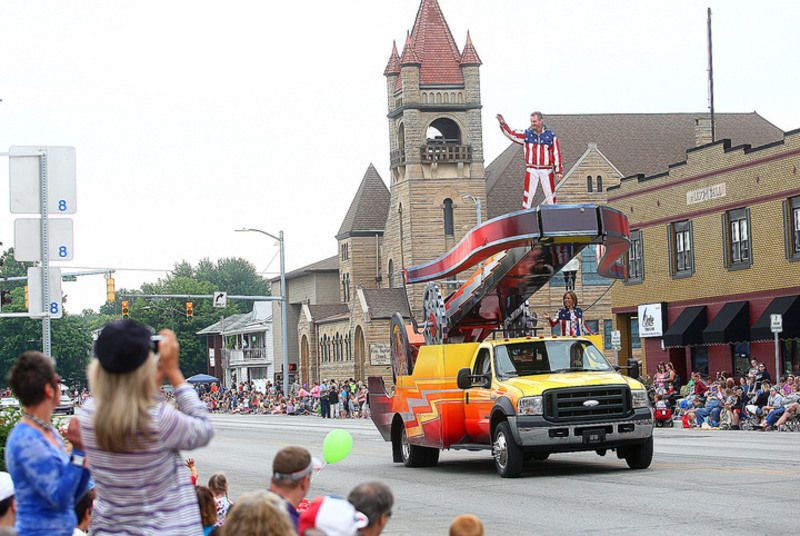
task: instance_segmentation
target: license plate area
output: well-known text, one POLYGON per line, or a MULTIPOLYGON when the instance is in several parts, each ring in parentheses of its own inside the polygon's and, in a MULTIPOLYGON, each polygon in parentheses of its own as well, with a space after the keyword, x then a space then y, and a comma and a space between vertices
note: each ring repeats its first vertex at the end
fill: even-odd
POLYGON ((605 442, 607 430, 603 426, 598 428, 585 428, 581 430, 582 437, 584 445, 597 445, 602 444, 605 442))

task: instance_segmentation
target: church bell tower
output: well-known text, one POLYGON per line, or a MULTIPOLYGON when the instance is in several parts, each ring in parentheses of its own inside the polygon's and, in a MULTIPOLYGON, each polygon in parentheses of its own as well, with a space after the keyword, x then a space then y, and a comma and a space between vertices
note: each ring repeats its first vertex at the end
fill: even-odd
MULTIPOLYGON (((483 152, 479 69, 481 62, 467 31, 464 49, 459 51, 436 0, 422 0, 412 30, 407 36, 400 55, 395 44, 385 70, 390 142, 390 205, 385 232, 384 251, 389 285, 402 287, 402 269, 436 259, 457 243, 478 221, 479 213, 486 214, 486 183, 483 152)), ((422 287, 408 290, 413 309, 419 313, 422 287)), ((443 285, 442 292, 447 295, 448 289, 443 285)))

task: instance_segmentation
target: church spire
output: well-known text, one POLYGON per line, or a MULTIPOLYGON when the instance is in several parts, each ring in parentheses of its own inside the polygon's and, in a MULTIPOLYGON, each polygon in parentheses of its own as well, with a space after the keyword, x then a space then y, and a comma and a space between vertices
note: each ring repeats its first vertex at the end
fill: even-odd
POLYGON ((400 73, 400 60, 397 49, 396 45, 396 41, 393 41, 393 47, 391 55, 384 72, 384 76, 396 75, 400 73))

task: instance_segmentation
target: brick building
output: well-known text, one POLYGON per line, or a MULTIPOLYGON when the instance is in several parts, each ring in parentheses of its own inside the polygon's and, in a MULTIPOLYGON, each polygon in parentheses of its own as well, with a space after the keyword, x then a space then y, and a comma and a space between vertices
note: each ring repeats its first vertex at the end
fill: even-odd
POLYGON ((628 176, 608 191, 608 204, 624 212, 629 218, 633 243, 627 255, 628 279, 611 290, 614 321, 622 333, 622 358, 632 355, 630 319, 638 316, 644 343, 644 359, 647 372, 653 374, 659 361, 671 361, 685 382, 691 370, 713 375, 722 371, 739 375, 747 372, 751 355, 765 363, 775 379, 775 348, 770 327, 770 314, 783 314, 783 326, 779 346, 779 374, 800 371, 800 183, 800 131, 792 131, 778 141, 759 146, 734 145, 728 138, 687 151, 683 160, 672 164, 657 174, 628 176))
MULTIPOLYGON (((289 363, 298 363, 301 383, 311 383, 322 378, 360 378, 378 374, 391 381, 388 339, 390 316, 395 312, 420 318, 422 284, 403 289, 402 269, 433 260, 448 251, 477 223, 476 204, 481 203, 483 220, 521 209, 524 162, 521 146, 513 144, 484 169, 482 110, 480 95, 480 59, 468 31, 463 48, 459 50, 436 0, 423 0, 401 54, 393 45, 385 71, 390 143, 388 185, 370 163, 336 235, 338 255, 288 274, 289 363)), ((606 203, 608 187, 617 185, 622 178, 639 172, 656 173, 684 157, 686 150, 711 141, 708 114, 545 114, 545 124, 557 133, 561 142, 565 175, 558 192, 559 203, 606 203)), ((608 335, 612 328, 610 282, 596 275, 593 250, 589 247, 578 260, 575 288, 582 306, 590 306, 585 318, 591 329, 608 335)), ((717 132, 739 143, 763 144, 779 140, 784 133, 755 113, 717 115, 717 132)), ((531 299, 531 309, 539 313, 558 309, 566 284, 561 273, 531 299)), ((276 365, 282 363, 279 303, 273 303, 276 365)), ((507 118, 513 127, 526 128, 529 118, 507 118)), ((501 136, 493 112, 488 135, 501 136)), ((280 294, 279 278, 272 280, 272 295, 280 294)), ((442 293, 447 294, 447 281, 441 281, 442 293)))

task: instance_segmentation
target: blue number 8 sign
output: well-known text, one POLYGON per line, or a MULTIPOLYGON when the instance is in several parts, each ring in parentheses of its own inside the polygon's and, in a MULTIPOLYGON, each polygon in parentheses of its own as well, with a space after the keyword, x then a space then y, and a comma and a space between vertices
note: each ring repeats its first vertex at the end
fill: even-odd
POLYGON ((59 312, 59 304, 56 302, 51 302, 50 307, 50 313, 56 316, 59 312))
POLYGON ((66 200, 62 200, 64 199, 58 201, 58 210, 61 212, 63 212, 67 210, 67 204, 66 200))

